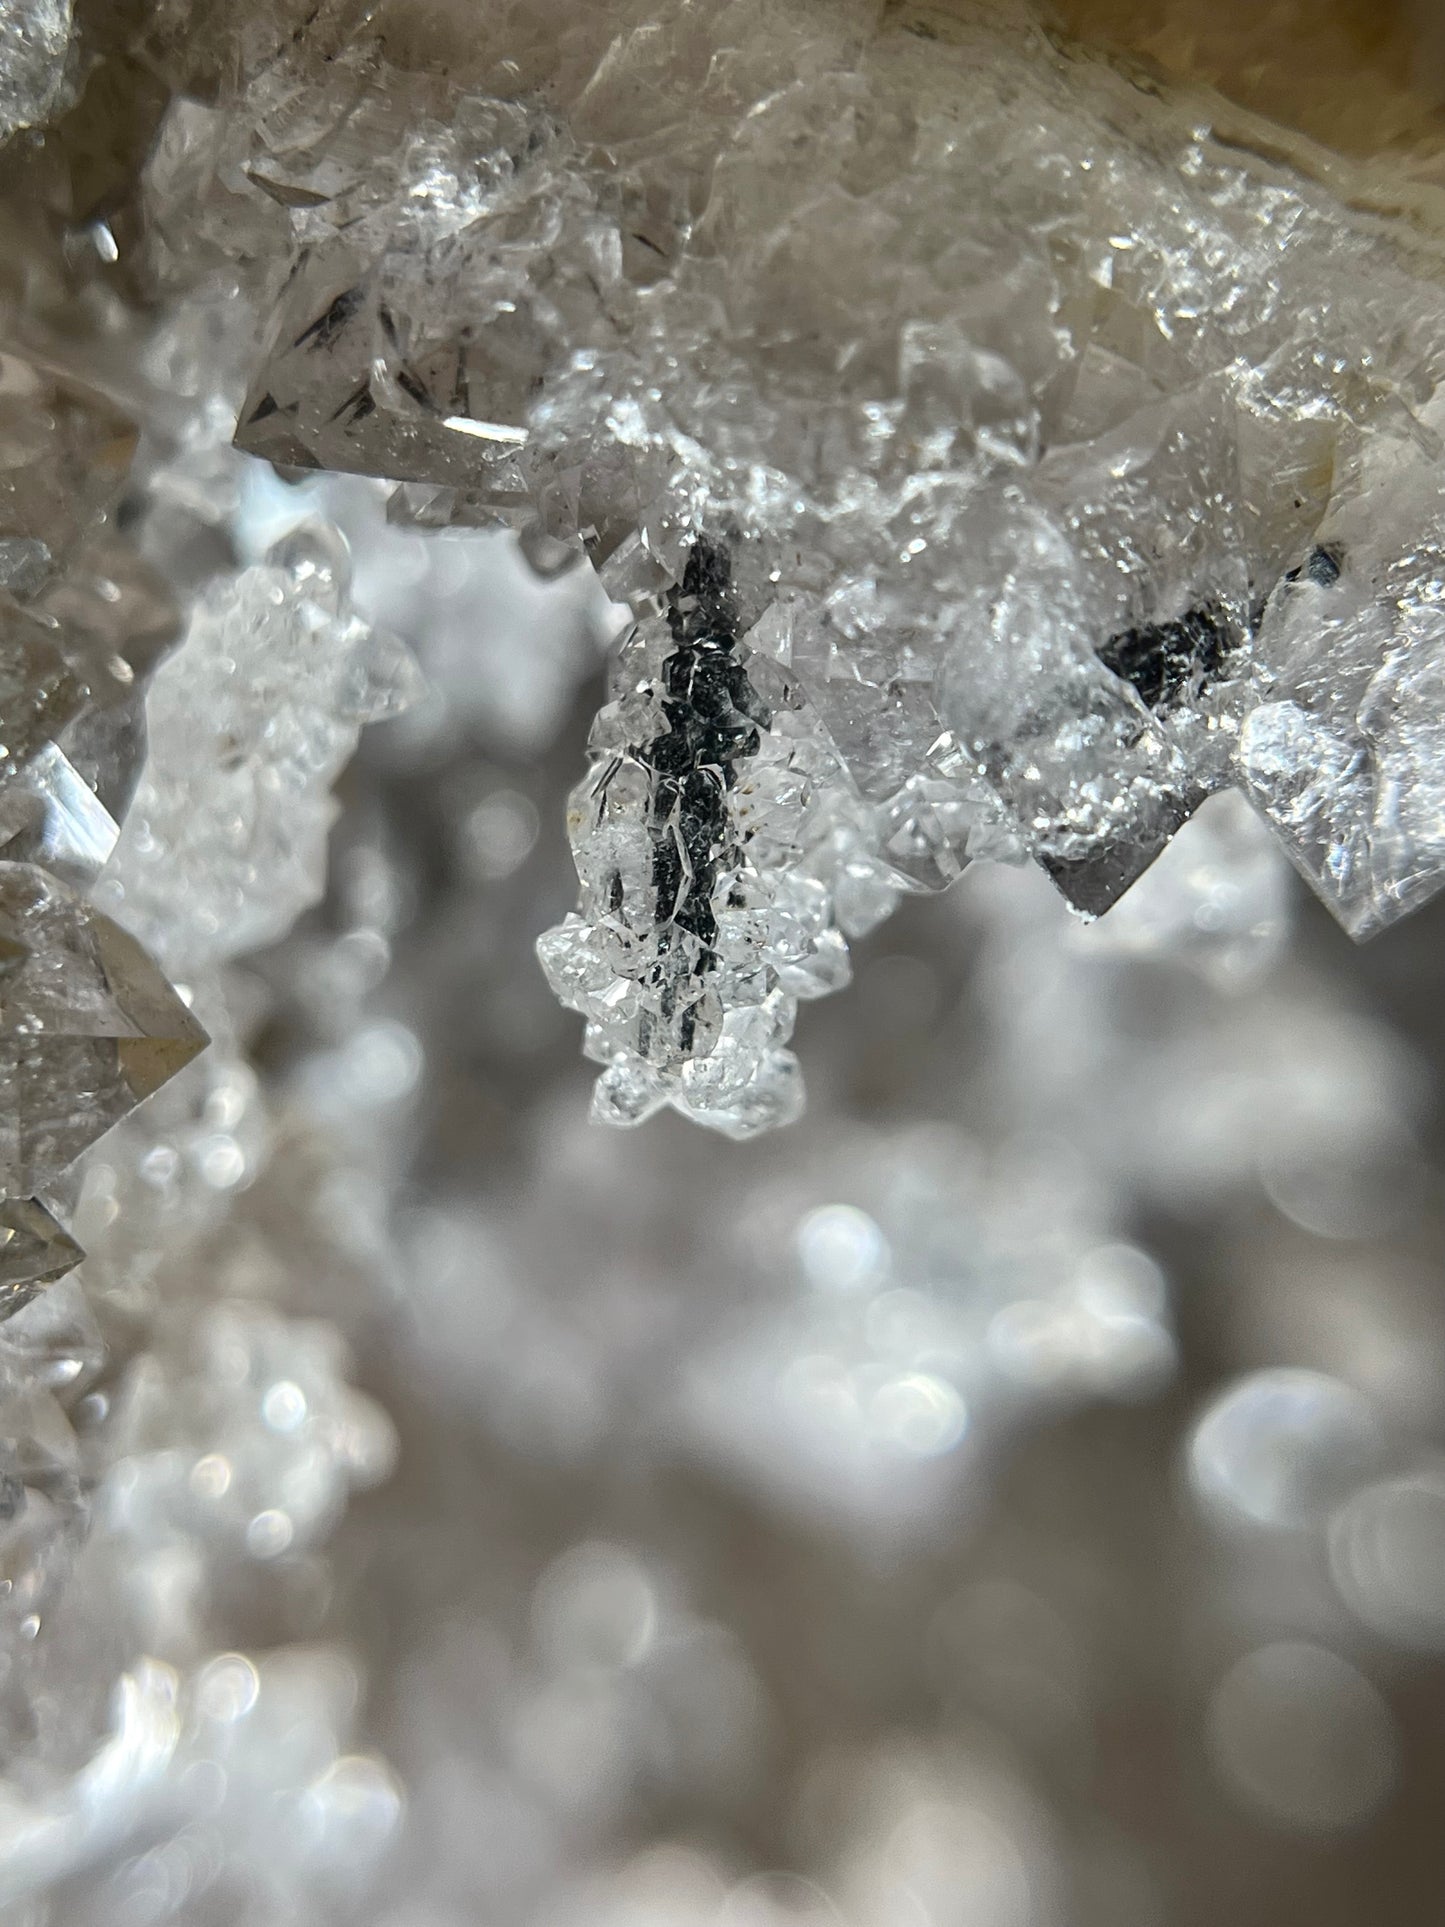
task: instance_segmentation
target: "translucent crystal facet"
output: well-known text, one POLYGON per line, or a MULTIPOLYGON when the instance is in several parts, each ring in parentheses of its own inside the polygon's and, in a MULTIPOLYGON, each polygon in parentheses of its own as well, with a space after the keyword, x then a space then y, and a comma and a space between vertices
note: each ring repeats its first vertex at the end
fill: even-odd
POLYGON ((61 97, 72 24, 70 0, 9 0, 0 13, 0 140, 21 128, 38 125, 48 117, 61 97))
POLYGON ((70 1271, 83 1257, 81 1249, 44 1206, 34 1200, 15 1199, 0 1201, 0 1319, 20 1310, 36 1293, 70 1271))
POLYGON ((1352 935, 1367 937, 1427 899, 1445 880, 1445 488, 1435 447, 1405 434, 1384 438, 1369 450, 1358 477, 1331 509, 1306 554, 1283 576, 1264 614, 1258 645, 1269 674, 1269 699, 1246 715, 1238 764, 1250 793, 1311 882, 1352 935))
POLYGON ((33 861, 77 885, 92 882, 114 851, 145 753, 145 678, 153 662, 174 640, 179 621, 169 594, 141 560, 115 541, 92 543, 29 610, 0 598, 0 713, 4 717, 5 743, 0 755, 0 847, 7 859, 33 861))
POLYGON ((0 1192, 23 1197, 47 1184, 103 1133, 192 1059, 206 1044, 204 1031, 135 940, 56 879, 30 864, 0 863, 0 1156, 0 1192))
POLYGON ((137 445, 138 425, 130 413, 98 388, 50 365, 43 358, 0 342, 0 511, 0 586, 23 599, 39 590, 95 519, 114 501, 123 486, 137 445))

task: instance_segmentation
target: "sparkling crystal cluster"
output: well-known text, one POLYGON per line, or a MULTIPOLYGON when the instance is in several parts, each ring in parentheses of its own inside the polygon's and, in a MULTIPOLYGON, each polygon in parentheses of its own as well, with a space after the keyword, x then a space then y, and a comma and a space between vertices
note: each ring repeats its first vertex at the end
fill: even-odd
POLYGON ((174 968, 209 968, 282 935, 323 889, 326 836, 335 812, 331 786, 353 753, 362 724, 396 713, 416 697, 421 684, 405 647, 362 622, 346 601, 346 547, 328 523, 315 523, 284 538, 263 562, 209 584, 194 606, 183 645, 158 672, 148 701, 151 753, 122 836, 95 895, 174 968))
POLYGON ((0 1311, 0 1867, 3 1906, 45 1913, 67 1882, 66 1917, 100 1922, 162 1905, 307 1911, 345 1886, 395 1828, 399 1796, 379 1759, 345 1753, 361 1684, 348 1660, 315 1644, 308 1589, 325 1586, 324 1548, 353 1493, 386 1475, 395 1450, 390 1421, 350 1383, 354 1368, 325 1291, 364 1264, 358 1217, 345 1239, 316 1201, 336 1178, 261 1093, 242 1038, 256 1007, 225 967, 283 933, 323 890, 332 789, 365 723, 404 709, 422 687, 408 650, 354 612, 346 538, 313 502, 256 542, 227 397, 251 335, 244 304, 162 308, 104 277, 117 260, 126 153, 148 93, 91 20, 70 45, 70 8, 20 8, 0 22, 0 115, 24 132, 0 155, 8 252, 0 314, 0 1311), (81 119, 52 123, 84 88, 81 119))
POLYGON ((7 1501, 3 1556, 7 1658, 0 1708, 7 1743, 3 1793, 3 1891, 7 1904, 35 1906, 64 1884, 69 1918, 100 1922, 166 1892, 274 1913, 320 1906, 363 1875, 396 1826, 400 1802, 390 1773, 376 1757, 346 1752, 361 1684, 348 1657, 314 1643, 313 1598, 326 1583, 323 1550, 351 1494, 386 1475, 395 1454, 394 1428, 377 1406, 352 1387, 350 1352, 330 1319, 296 1315, 298 1289, 355 1263, 316 1206, 327 1164, 285 1128, 228 1036, 225 1005, 206 1009, 218 1043, 149 1105, 133 1112, 83 1161, 75 1191, 74 1228, 88 1250, 82 1268, 10 1319, 0 1360, 0 1451, 7 1501))
POLYGON ((870 848, 868 815, 828 738, 791 680, 741 636, 726 546, 699 540, 664 614, 638 625, 620 649, 616 669, 617 699, 603 710, 592 730, 593 773, 573 796, 568 821, 583 894, 583 910, 541 940, 540 955, 556 992, 588 1018, 586 1053, 604 1065, 594 1110, 611 1121, 635 1123, 665 1102, 739 1137, 797 1116, 802 1097, 797 1061, 785 1048, 799 1000, 831 992, 848 980, 847 950, 836 924, 835 875, 844 867, 845 914, 855 933, 888 912, 895 893, 870 848))
POLYGON ((175 636, 175 610, 164 583, 104 523, 125 479, 138 436, 135 418, 98 389, 18 350, 2 357, 7 464, 0 510, 0 570, 0 885, 0 1188, 7 1217, 5 1310, 13 1311, 81 1254, 34 1193, 49 1195, 77 1156, 198 1053, 206 1034, 139 944, 80 894, 112 857, 145 754, 144 677, 175 636))
POLYGON ((0 1022, 5 1094, 0 1126, 0 1188, 13 1201, 6 1302, 13 1310, 74 1246, 31 1194, 49 1192, 87 1146, 194 1057, 206 1035, 131 931, 186 978, 280 934, 321 890, 331 787, 363 724, 412 701, 419 685, 406 650, 360 621, 347 606, 345 543, 328 522, 305 524, 253 569, 209 583, 195 601, 181 648, 147 681, 183 626, 165 578, 101 519, 125 480, 136 424, 98 392, 11 358, 15 455, 11 589, 3 619, 3 750, 0 754, 0 943, 5 957, 0 1022))
MULTIPOLYGON (((979 9, 820 4, 783 19, 744 0, 709 10, 617 0, 580 18, 538 4, 489 16, 443 76, 400 66, 331 17, 308 30, 327 62, 323 79, 278 53, 232 102, 172 109, 151 168, 159 262, 173 276, 229 272, 269 311, 266 351, 241 407, 238 446, 292 467, 344 468, 392 480, 396 514, 438 522, 511 521, 545 567, 582 542, 611 594, 652 622, 726 548, 740 635, 760 625, 870 811, 865 839, 908 888, 939 888, 976 855, 1031 855, 1088 914, 1113 903, 1210 792, 1245 786, 1346 925, 1364 934, 1437 887, 1428 802, 1410 775, 1427 758, 1437 389, 1445 312, 1429 242, 1410 250, 1301 172, 1213 140, 1182 111, 1146 110, 1108 68, 1062 59, 1038 35, 979 9), (1370 478, 1388 467, 1391 510, 1370 478)), ((645 1115, 663 1081, 736 1130, 741 1071, 712 1063, 722 1038, 765 1084, 785 1031, 714 983, 722 1005, 609 1063, 600 1107, 619 1118, 645 1115)), ((572 952, 603 928, 588 875, 572 952)), ((582 973, 592 999, 618 974, 601 949, 582 973)), ((838 784, 840 821, 857 823, 856 798, 838 784)), ((781 1091, 753 1127, 790 1113, 781 1091)))
POLYGON ((1162 104, 993 10, 839 0, 460 4, 439 0, 77 0, 0 20, 0 339, 0 1069, 0 1914, 31 1927, 192 1921, 262 1927, 897 1927, 897 1922, 1138 1927, 1235 1911, 1349 1927, 1362 1890, 1383 1927, 1421 1912, 1384 1864, 1432 1804, 1430 1706, 1445 1640, 1439 1220, 1431 1163, 1429 919, 1352 964, 1294 906, 1282 842, 1359 935, 1422 903, 1437 879, 1438 273, 1427 228, 1376 220, 1257 137, 1214 143, 1201 103, 1162 104), (669 1104, 740 1139, 797 1115, 796 1009, 853 977, 809 1012, 812 1114, 764 1144, 588 1127, 572 1028, 534 965, 534 946, 601 1068, 596 1110, 629 1121, 669 1104), (606 636, 611 685, 560 835, 606 636))

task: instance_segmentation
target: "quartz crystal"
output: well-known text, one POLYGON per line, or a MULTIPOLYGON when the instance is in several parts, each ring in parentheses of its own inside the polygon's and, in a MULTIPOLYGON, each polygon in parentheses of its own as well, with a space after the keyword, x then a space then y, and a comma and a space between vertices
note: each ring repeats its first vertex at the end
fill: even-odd
POLYGON ((22 1198, 51 1182, 109 1127, 166 1082, 204 1047, 206 1034, 134 939, 57 880, 32 865, 0 862, 0 1069, 5 1093, 0 1115, 0 1190, 22 1198))
POLYGON ((9 0, 0 12, 0 141, 22 128, 36 126, 49 117, 62 96, 72 23, 70 0, 9 0))
POLYGON ((1445 414, 1438 399, 1414 430, 1379 437, 1368 449, 1352 487, 1333 504, 1307 557, 1281 579, 1266 613, 1259 642, 1269 675, 1268 699, 1245 718, 1238 762, 1249 793, 1283 837, 1294 860, 1347 929, 1358 938, 1371 935, 1434 894, 1445 866, 1445 483, 1436 436, 1445 414))
MULTIPOLYGON (((1106 64, 1066 58, 1028 27, 982 7, 817 5, 783 18, 743 0, 709 9, 618 0, 583 17, 538 5, 482 22, 447 88, 326 24, 327 69, 302 83, 287 54, 259 63, 237 95, 172 109, 151 167, 159 262, 169 276, 237 275, 270 318, 236 429, 238 446, 292 468, 348 469, 396 482, 395 512, 436 522, 511 522, 549 563, 579 544, 642 622, 674 621, 689 578, 728 551, 735 637, 785 667, 796 706, 840 763, 838 834, 905 888, 940 888, 974 857, 1033 857, 1085 914, 1107 910, 1210 793, 1246 786, 1349 928, 1362 935, 1424 898, 1442 879, 1428 786, 1428 610, 1436 593, 1432 402, 1445 369, 1445 302, 1430 241, 1408 248, 1301 168, 1212 136, 1185 108, 1145 102, 1106 64), (1375 616, 1362 606, 1315 623, 1320 556, 1354 546, 1375 584, 1375 616)), ((790 1015, 748 970, 667 991, 666 1044, 624 1033, 635 1019, 588 873, 579 917, 547 967, 591 1023, 608 1115, 637 1118, 659 1103, 658 1068, 696 1083, 686 1108, 740 1123, 737 1061, 774 1065, 756 1124, 793 1113, 780 1063, 790 1015), (610 1040, 597 1000, 618 998, 610 1040)), ((787 836, 753 863, 772 896, 809 894, 804 845, 787 836)), ((652 945, 674 958, 675 892, 655 889, 652 945)), ((740 723, 730 764, 754 757, 740 723)))
MULTIPOLYGON (((1194 1911, 1346 1927, 1363 1891, 1383 1927, 1418 1916, 1409 1815, 1431 1813, 1430 1692, 1422 1651, 1444 1648, 1435 1004, 1425 918, 1360 957, 1299 908, 1291 860, 1358 935, 1423 903, 1442 865, 1437 613, 1444 572, 1440 146, 1366 169, 1052 41, 1016 0, 75 0, 75 25, 32 0, 2 14, 0 73, 27 124, 0 157, 0 1067, 9 1114, 0 1209, 0 1915, 8 1927, 900 1927, 1141 1927, 1194 1911), (601 1118, 631 1123, 669 1107, 716 1129, 593 1130, 566 1004, 583 1018, 601 1118), (1398 1753, 1407 1797, 1356 1849, 1329 1829, 1372 1809, 1398 1753), (1285 1814, 1315 1835, 1294 1867, 1262 1830, 1285 1814), (1202 1806, 1211 1770, 1242 1816, 1202 1806), (815 1096, 801 1118, 796 1018, 815 1096)), ((1225 16, 1298 37, 1371 0, 1063 0, 1070 13, 1145 14, 1211 72, 1225 16)))
POLYGON ((123 488, 137 444, 138 425, 133 415, 98 387, 52 365, 45 357, 5 343, 0 332, 0 438, 5 454, 0 466, 0 587, 24 599, 40 588, 123 488))
POLYGON ((8 1317, 28 1303, 35 1294, 71 1270, 84 1253, 44 1206, 35 1200, 0 1200, 0 1318, 8 1317))
POLYGON ((195 605, 183 644, 158 672, 147 704, 150 757, 114 856, 94 895, 174 969, 191 970, 251 950, 282 933, 323 888, 326 837, 335 812, 331 786, 355 747, 361 725, 406 708, 421 684, 405 647, 361 621, 348 605, 346 544, 325 524, 293 530, 262 563, 211 584, 195 605), (209 752, 197 759, 202 736, 209 752))
POLYGON ((179 621, 164 584, 124 545, 112 541, 83 552, 30 610, 0 601, 0 696, 6 727, 5 753, 0 754, 0 848, 10 861, 32 861, 79 886, 92 883, 115 849, 145 754, 145 679, 151 665, 174 640, 179 621))
MULTIPOLYGON (((791 1120, 802 1097, 797 1061, 786 1049, 799 999, 822 995, 848 980, 847 946, 833 921, 829 835, 838 817, 830 791, 849 801, 850 779, 793 685, 741 640, 726 547, 699 541, 665 614, 638 625, 617 658, 618 699, 600 714, 592 734, 593 772, 573 797, 568 820, 583 893, 583 910, 541 940, 541 959, 559 996, 588 1017, 587 1054, 606 1067, 597 1087, 595 1111, 615 1122, 636 1123, 666 1102, 737 1137, 791 1120)), ((887 880, 879 876, 884 908, 890 907, 887 880)))
POLYGON ((241 470, 235 515, 236 536, 245 556, 260 559, 276 541, 307 521, 327 520, 343 533, 351 553, 351 602, 362 619, 408 644, 427 681, 430 714, 445 701, 448 724, 519 756, 542 755, 566 717, 579 685, 597 673, 622 619, 589 570, 572 568, 561 578, 539 577, 507 530, 409 524, 392 515, 389 485, 369 479, 328 474, 279 480, 267 465, 239 456, 227 446, 213 451, 241 470), (520 629, 533 639, 527 652, 514 647, 520 629))

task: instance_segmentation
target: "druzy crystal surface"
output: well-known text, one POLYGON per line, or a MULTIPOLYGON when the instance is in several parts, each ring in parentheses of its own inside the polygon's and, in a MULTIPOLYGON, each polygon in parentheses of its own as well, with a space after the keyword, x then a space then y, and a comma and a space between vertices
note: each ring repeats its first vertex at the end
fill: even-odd
MULTIPOLYGON (((27 1926, 384 1927, 1154 1927, 1241 1912, 1343 1927, 1359 1893, 1393 1927, 1388 1860, 1435 1798, 1428 1730, 1403 1705, 1444 1640, 1439 1309, 1428 918, 1361 959, 1296 910, 1295 868, 1360 937, 1423 905, 1441 879, 1442 229, 1425 94, 1398 109, 1420 151, 1374 170, 1064 44, 1020 0, 17 0, 0 14, 0 1911, 27 1926), (1331 1877, 1401 1773, 1407 1804, 1331 1877), (1301 1870, 1256 1826, 1311 1835, 1301 1870)), ((1259 49, 1342 13, 1393 45, 1401 7, 1068 0, 1068 15, 1147 13, 1196 73, 1255 72, 1259 49)))
POLYGON ((147 707, 151 754, 117 847, 95 895, 176 969, 196 969, 258 947, 286 930, 323 889, 326 835, 335 813, 331 786, 354 750, 361 726, 403 709, 421 687, 413 662, 399 641, 373 630, 348 606, 345 543, 325 525, 293 532, 257 565, 208 586, 195 604, 183 646, 158 670, 147 707))
POLYGON ((838 854, 831 846, 851 799, 856 820, 865 815, 833 747, 793 683, 740 637, 727 548, 700 539, 664 614, 638 625, 618 652, 615 698, 595 721, 591 741, 595 770, 573 795, 568 820, 583 893, 583 910, 542 940, 539 953, 556 992, 588 1018, 586 1053, 605 1066, 594 1102, 598 1115, 635 1123, 666 1102, 738 1136, 794 1118, 803 1099, 797 1061, 785 1048, 799 1001, 840 987, 849 976, 846 944, 835 925, 832 877, 838 854))
MULTIPOLYGON (((986 9, 817 4, 783 17, 742 0, 710 10, 619 2, 576 17, 536 7, 487 19, 447 76, 400 69, 331 23, 325 72, 304 77, 283 51, 216 107, 173 107, 150 170, 158 203, 194 196, 194 218, 157 224, 166 273, 238 272, 262 313, 266 344, 240 407, 237 446, 292 468, 341 468, 391 480, 400 517, 518 526, 545 567, 583 549, 645 629, 725 550, 738 635, 777 660, 847 778, 834 786, 840 836, 863 840, 894 891, 941 888, 976 856, 1033 858, 1083 913, 1106 911, 1211 792, 1246 787, 1348 928, 1366 934, 1438 886, 1430 807, 1414 779, 1429 733, 1428 624, 1394 612, 1405 584, 1430 603, 1435 396, 1445 337, 1434 241, 1393 235, 1297 167, 1217 141, 1182 108, 1147 107, 1103 64, 1064 60, 1037 34, 986 9), (1333 616, 1311 619, 1319 563, 1351 543, 1333 616), (1350 615, 1351 581, 1394 566, 1402 580, 1350 615), (1369 477, 1384 466, 1394 479, 1390 514, 1369 477)), ((715 978, 706 1009, 617 1056, 589 1003, 620 978, 596 933, 604 930, 585 856, 580 917, 561 944, 609 1078, 599 1102, 616 1117, 645 1115, 661 1087, 621 1068, 636 1058, 735 1130, 739 1064, 771 1080, 788 1018, 715 978)), ((802 884, 797 847, 786 839, 753 866, 785 895, 802 884)), ((637 812, 664 866, 669 797, 657 785, 637 812)), ((697 943, 661 888, 653 946, 697 943)), ((756 1122, 789 1114, 780 1092, 756 1122)), ((614 745, 598 742, 594 790, 614 745)))

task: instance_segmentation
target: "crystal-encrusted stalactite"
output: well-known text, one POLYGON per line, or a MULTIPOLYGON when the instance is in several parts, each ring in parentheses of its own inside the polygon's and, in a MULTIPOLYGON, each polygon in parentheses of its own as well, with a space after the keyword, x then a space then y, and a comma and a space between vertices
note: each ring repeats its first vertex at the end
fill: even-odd
MULTIPOLYGON (((591 773, 571 799, 569 827, 583 895, 582 909, 540 940, 541 959, 559 996, 587 1017, 586 1053, 604 1066, 595 1111, 615 1122, 637 1122, 666 1103, 738 1137, 790 1120, 802 1105, 798 1061, 787 1048, 799 999, 821 995, 848 981, 847 945, 834 920, 829 835, 861 814, 847 777, 795 685, 742 638, 727 543, 706 537, 694 544, 681 583, 667 595, 665 613, 641 622, 620 648, 615 697, 593 725, 591 773)), ((889 903, 886 876, 872 879, 889 903)))

